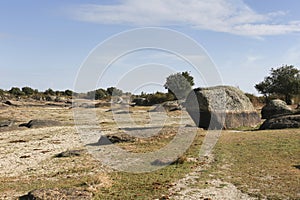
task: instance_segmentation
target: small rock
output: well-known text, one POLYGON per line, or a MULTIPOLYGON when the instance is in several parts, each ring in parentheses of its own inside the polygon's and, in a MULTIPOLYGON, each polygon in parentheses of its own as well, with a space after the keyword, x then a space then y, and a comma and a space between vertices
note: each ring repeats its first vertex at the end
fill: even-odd
POLYGON ((78 200, 76 199, 84 200, 88 200, 92 199, 92 193, 90 193, 90 192, 77 189, 69 188, 65 188, 67 189, 39 189, 31 191, 26 195, 19 197, 19 200, 56 200, 60 199, 73 200, 78 200))
POLYGON ((66 151, 65 151, 55 155, 56 158, 65 157, 70 157, 81 156, 84 152, 84 150, 68 150, 66 151))
POLYGON ((112 134, 106 135, 107 139, 108 139, 113 143, 129 142, 134 142, 135 140, 135 138, 127 134, 122 133, 120 134, 112 134))
POLYGON ((51 120, 42 120, 34 119, 36 120, 31 120, 27 123, 20 124, 19 127, 23 127, 24 126, 28 128, 46 127, 54 126, 58 126, 62 124, 61 123, 57 121, 51 120))
POLYGON ((6 120, 4 121, 0 121, 0 127, 11 127, 14 123, 15 122, 10 120, 6 120))

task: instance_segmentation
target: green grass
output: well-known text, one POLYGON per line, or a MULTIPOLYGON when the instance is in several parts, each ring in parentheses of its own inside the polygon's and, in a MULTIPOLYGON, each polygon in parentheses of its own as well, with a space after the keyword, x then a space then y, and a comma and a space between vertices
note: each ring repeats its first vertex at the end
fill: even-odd
MULTIPOLYGON (((214 149, 215 161, 199 175, 198 182, 190 186, 201 188, 208 187, 206 182, 212 179, 220 179, 226 182, 232 183, 242 191, 252 196, 261 198, 266 197, 269 199, 300 199, 300 170, 296 166, 300 166, 300 129, 288 129, 284 130, 258 131, 247 131, 241 132, 223 131, 222 135, 214 149)), ((153 172, 136 174, 116 171, 108 172, 104 175, 97 173, 89 173, 100 167, 96 162, 92 162, 91 156, 83 156, 75 159, 76 164, 68 166, 74 158, 64 158, 52 160, 52 164, 59 166, 67 166, 56 172, 49 171, 44 174, 30 174, 26 176, 14 177, 0 177, 0 192, 15 191, 22 191, 25 193, 33 189, 44 188, 58 188, 77 187, 88 190, 93 186, 94 199, 156 199, 168 194, 168 190, 172 184, 185 176, 202 163, 198 162, 187 162, 171 165, 153 172), (108 182, 105 186, 101 185, 104 179, 108 182)), ((138 142, 118 144, 123 148, 134 152, 148 152, 156 149, 168 143, 172 137, 172 131, 144 141, 139 140, 138 142)), ((184 156, 191 158, 195 158, 199 155, 199 151, 204 137, 205 132, 199 130, 193 143, 184 156)), ((226 187, 226 183, 220 185, 220 187, 226 187)))
POLYGON ((300 164, 300 129, 288 129, 286 130, 257 131, 238 133, 225 132, 219 141, 219 142, 214 151, 217 159, 217 161, 214 165, 214 172, 221 178, 236 185, 241 190, 253 196, 260 197, 266 196, 270 199, 285 199, 289 198, 294 199, 300 199, 300 170, 295 167, 300 164), (231 167, 221 167, 226 165, 231 167))
MULTIPOLYGON (((122 172, 114 172, 110 174, 111 178, 114 182, 111 188, 106 188, 99 190, 95 196, 95 199, 156 199, 168 194, 168 190, 172 185, 176 181, 185 176, 186 174, 191 172, 199 163, 191 162, 184 162, 181 164, 174 164, 163 168, 156 171, 145 173, 138 173, 138 174, 122 172)), ((197 157, 199 150, 200 145, 202 144, 203 136, 201 133, 198 133, 191 147, 185 154, 186 157, 197 157)), ((145 149, 149 150, 152 148, 156 149, 155 145, 152 144, 145 149)), ((140 148, 136 148, 134 152, 145 152, 140 148)), ((168 142, 168 139, 163 141, 168 142)), ((125 144, 122 145, 124 148, 125 144)), ((143 142, 143 147, 145 144, 143 142)))

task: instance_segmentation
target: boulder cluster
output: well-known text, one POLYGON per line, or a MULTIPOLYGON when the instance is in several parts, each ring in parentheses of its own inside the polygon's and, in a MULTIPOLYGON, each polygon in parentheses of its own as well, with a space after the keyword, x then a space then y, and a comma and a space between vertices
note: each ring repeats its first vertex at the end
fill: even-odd
POLYGON ((299 110, 292 110, 284 101, 277 99, 273 100, 271 100, 268 104, 263 107, 261 112, 263 120, 264 119, 266 119, 262 125, 260 126, 260 130, 270 129, 274 129, 295 128, 300 128, 300 114, 299 110))
MULTIPOLYGON (((187 111, 197 126, 206 129, 234 129, 242 127, 255 127, 259 125, 261 121, 260 117, 247 96, 242 91, 237 88, 229 86, 214 86, 216 87, 202 88, 198 88, 191 91, 187 97, 185 104, 187 111)), ((261 118, 265 120, 259 128, 260 130, 271 129, 296 128, 300 128, 300 108, 293 111, 284 101, 277 99, 268 102, 261 110, 261 118)))

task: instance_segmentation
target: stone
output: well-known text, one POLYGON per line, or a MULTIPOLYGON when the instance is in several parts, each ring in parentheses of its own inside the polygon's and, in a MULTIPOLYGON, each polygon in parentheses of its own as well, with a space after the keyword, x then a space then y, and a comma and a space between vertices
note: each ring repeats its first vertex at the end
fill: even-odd
POLYGON ((129 142, 134 142, 135 140, 135 138, 127 134, 123 133, 118 133, 120 134, 110 134, 106 135, 107 139, 113 143, 129 142))
POLYGON ((277 129, 294 128, 300 128, 300 114, 296 114, 298 115, 288 115, 280 116, 268 119, 261 125, 259 129, 261 130, 272 129, 277 129))
POLYGON ((55 155, 55 157, 59 158, 64 157, 73 157, 80 156, 86 151, 82 150, 69 150, 65 151, 55 155))
POLYGON ((182 110, 182 106, 177 102, 179 101, 168 101, 164 102, 165 103, 154 105, 156 106, 152 109, 148 111, 150 112, 167 112, 165 111, 169 112, 178 110, 182 110))
POLYGON ((24 105, 22 103, 18 101, 8 100, 3 103, 10 106, 16 106, 16 107, 24 105))
POLYGON ((260 122, 260 118, 249 99, 242 91, 237 88, 230 86, 217 86, 213 87, 203 88, 198 88, 191 91, 187 97, 185 104, 187 111, 197 126, 201 128, 208 129, 232 129, 240 127, 253 127, 257 126, 260 122))
POLYGON ((30 120, 28 123, 24 123, 19 125, 20 127, 24 126, 28 128, 32 128, 45 127, 56 126, 60 126, 61 124, 60 122, 52 120, 43 120, 33 119, 35 120, 30 120))
POLYGON ((5 121, 0 121, 0 127, 11 127, 14 123, 14 121, 8 120, 3 120, 5 121))
POLYGON ((278 116, 284 115, 288 115, 293 113, 292 109, 283 101, 279 99, 277 99, 269 101, 269 103, 263 107, 261 112, 262 118, 263 119, 269 119, 278 116))
POLYGON ((136 105, 137 106, 145 106, 149 105, 149 101, 145 98, 143 98, 139 97, 141 98, 136 98, 132 100, 132 103, 136 105))
POLYGON ((19 200, 55 200, 60 199, 75 200, 79 199, 84 200, 91 200, 93 195, 91 192, 81 190, 73 188, 66 188, 62 189, 39 189, 31 191, 26 195, 19 197, 19 200))

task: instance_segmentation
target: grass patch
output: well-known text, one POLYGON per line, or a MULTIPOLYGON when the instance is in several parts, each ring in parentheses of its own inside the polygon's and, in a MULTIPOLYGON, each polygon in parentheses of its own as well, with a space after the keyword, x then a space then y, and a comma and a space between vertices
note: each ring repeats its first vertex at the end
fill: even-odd
MULTIPOLYGON (((155 171, 147 173, 140 173, 136 174, 123 172, 114 172, 109 174, 114 183, 111 188, 103 188, 98 191, 95 196, 95 199, 155 199, 159 198, 163 195, 168 194, 168 190, 172 185, 176 181, 184 177, 188 173, 189 173, 200 163, 194 162, 179 162, 180 164, 176 163, 155 171)), ((185 153, 184 157, 197 157, 199 153, 199 149, 202 143, 203 137, 202 133, 198 133, 194 141, 189 150, 185 153)), ((145 152, 142 150, 145 144, 143 144, 134 150, 137 152, 145 152)), ((149 150, 157 146, 151 144, 146 148, 149 150)), ((124 147, 127 144, 123 144, 124 147)))
POLYGON ((294 167, 300 163, 300 129, 288 129, 286 130, 257 131, 237 133, 224 132, 215 149, 215 154, 217 161, 214 165, 214 172, 218 177, 234 184, 241 190, 248 193, 253 196, 260 197, 266 196, 270 199, 299 199, 300 177, 300 170, 294 167))

